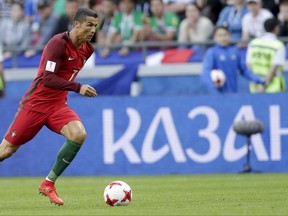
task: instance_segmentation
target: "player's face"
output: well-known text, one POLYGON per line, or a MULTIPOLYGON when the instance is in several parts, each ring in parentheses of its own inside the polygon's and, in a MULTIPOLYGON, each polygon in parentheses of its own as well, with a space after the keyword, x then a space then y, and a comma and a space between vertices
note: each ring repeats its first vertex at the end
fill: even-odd
POLYGON ((96 30, 98 23, 98 18, 94 18, 94 17, 87 16, 85 21, 76 25, 76 27, 78 31, 78 39, 86 41, 91 41, 92 38, 96 32, 96 30))
POLYGON ((228 31, 224 29, 218 29, 215 34, 214 37, 214 39, 215 43, 216 43, 222 46, 228 46, 230 42, 230 35, 228 31))

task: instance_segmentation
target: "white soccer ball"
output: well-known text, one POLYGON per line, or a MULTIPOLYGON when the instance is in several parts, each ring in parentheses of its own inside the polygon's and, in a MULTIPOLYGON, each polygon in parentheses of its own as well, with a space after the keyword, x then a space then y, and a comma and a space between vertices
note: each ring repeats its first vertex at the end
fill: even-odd
POLYGON ((132 191, 130 186, 126 183, 122 181, 117 180, 117 181, 110 182, 106 187, 104 191, 104 199, 105 203, 111 206, 126 206, 131 202, 132 198, 132 191))
POLYGON ((210 76, 212 81, 217 88, 219 88, 223 86, 224 86, 226 79, 225 73, 222 70, 218 69, 214 69, 210 72, 210 76))

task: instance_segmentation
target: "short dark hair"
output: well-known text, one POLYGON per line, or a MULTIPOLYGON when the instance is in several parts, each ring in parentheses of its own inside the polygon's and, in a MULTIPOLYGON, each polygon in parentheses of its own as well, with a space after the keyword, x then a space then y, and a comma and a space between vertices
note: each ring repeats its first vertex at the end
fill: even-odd
POLYGON ((214 36, 212 37, 214 37, 217 31, 221 29, 227 31, 229 33, 230 33, 227 27, 222 25, 221 26, 217 26, 215 27, 212 35, 214 36))
POLYGON ((276 18, 271 18, 267 19, 264 23, 264 28, 266 32, 272 32, 274 31, 276 27, 280 25, 280 21, 276 18))
POLYGON ((90 17, 98 18, 98 16, 96 12, 88 8, 79 8, 76 13, 74 17, 74 21, 79 21, 81 23, 85 21, 87 16, 90 17))

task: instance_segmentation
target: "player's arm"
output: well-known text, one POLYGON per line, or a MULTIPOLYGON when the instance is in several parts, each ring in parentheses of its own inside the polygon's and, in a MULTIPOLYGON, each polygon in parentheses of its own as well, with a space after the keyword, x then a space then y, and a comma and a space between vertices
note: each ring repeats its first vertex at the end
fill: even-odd
POLYGON ((275 55, 273 60, 272 65, 268 74, 266 77, 265 82, 266 80, 266 86, 269 85, 272 80, 276 75, 279 68, 284 66, 285 64, 286 58, 285 60, 286 55, 286 51, 284 45, 282 47, 278 49, 275 55))
POLYGON ((46 48, 45 51, 45 59, 47 59, 44 72, 43 73, 43 83, 45 87, 60 90, 69 91, 73 91, 77 93, 79 93, 85 96, 88 96, 93 97, 97 95, 96 90, 92 87, 88 85, 81 85, 80 83, 72 81, 68 81, 57 75, 58 70, 62 60, 65 58, 65 51, 66 49, 62 41, 53 40, 48 43, 46 48))
POLYGON ((210 91, 215 92, 217 92, 217 89, 211 79, 210 74, 212 69, 214 69, 213 56, 213 51, 214 50, 210 49, 206 52, 204 59, 203 60, 203 66, 202 70, 201 77, 203 81, 210 90, 210 91))

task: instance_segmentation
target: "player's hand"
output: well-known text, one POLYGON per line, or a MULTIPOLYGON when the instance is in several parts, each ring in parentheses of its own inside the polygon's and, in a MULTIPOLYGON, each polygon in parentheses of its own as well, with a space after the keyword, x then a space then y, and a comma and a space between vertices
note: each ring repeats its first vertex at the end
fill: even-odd
POLYGON ((82 85, 80 89, 80 92, 79 93, 84 96, 90 97, 94 97, 98 95, 95 89, 89 85, 82 85))

